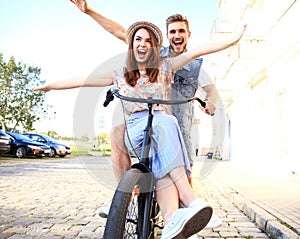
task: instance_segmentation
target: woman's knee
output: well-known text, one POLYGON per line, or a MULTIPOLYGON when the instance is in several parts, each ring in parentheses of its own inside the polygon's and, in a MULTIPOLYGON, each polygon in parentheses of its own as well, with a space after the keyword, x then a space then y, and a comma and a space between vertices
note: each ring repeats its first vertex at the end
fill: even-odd
POLYGON ((178 126, 178 122, 176 118, 172 115, 163 115, 163 116, 159 118, 157 122, 157 126, 159 126, 163 128, 168 131, 171 130, 173 130, 177 128, 178 126))

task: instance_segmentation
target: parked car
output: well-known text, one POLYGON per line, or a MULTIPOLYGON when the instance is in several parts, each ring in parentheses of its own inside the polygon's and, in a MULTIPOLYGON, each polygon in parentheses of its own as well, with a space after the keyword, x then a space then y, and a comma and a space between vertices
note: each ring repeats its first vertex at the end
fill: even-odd
POLYGON ((43 134, 31 133, 24 133, 24 135, 28 136, 28 137, 37 142, 43 143, 48 145, 51 149, 51 151, 49 157, 55 157, 56 155, 60 157, 64 157, 67 155, 71 154, 71 147, 48 136, 43 134))
POLYGON ((5 132, 11 137, 10 143, 11 149, 6 154, 15 156, 19 158, 21 158, 29 156, 33 156, 39 158, 50 155, 51 150, 49 146, 41 143, 36 142, 32 140, 28 137, 24 135, 16 133, 9 132, 5 132))
POLYGON ((0 155, 3 154, 8 153, 6 152, 10 151, 11 146, 10 145, 10 141, 11 139, 9 135, 4 132, 5 131, 0 130, 0 155))

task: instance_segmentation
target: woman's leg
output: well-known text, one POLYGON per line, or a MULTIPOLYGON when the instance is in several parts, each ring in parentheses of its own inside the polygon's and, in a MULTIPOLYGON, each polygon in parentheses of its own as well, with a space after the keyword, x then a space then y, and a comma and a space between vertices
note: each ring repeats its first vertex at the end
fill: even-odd
POLYGON ((188 207, 190 204, 195 198, 194 192, 190 183, 187 177, 185 168, 183 165, 172 170, 169 174, 170 177, 174 183, 178 191, 179 197, 180 202, 186 207, 188 207))
POLYGON ((157 186, 156 195, 158 203, 161 209, 162 214, 165 221, 167 222, 169 217, 178 209, 179 205, 179 201, 181 201, 185 207, 188 207, 189 205, 195 198, 192 188, 189 183, 187 177, 185 173, 185 168, 182 166, 174 169, 168 175, 161 179, 157 181, 157 186))
POLYGON ((158 180, 156 184, 156 189, 157 187, 156 194, 156 198, 160 208, 163 217, 166 224, 168 223, 168 220, 177 209, 178 209, 179 205, 179 197, 177 189, 174 183, 171 178, 168 175, 163 178, 158 180))
POLYGON ((183 165, 174 169, 166 176, 158 180, 156 192, 157 200, 161 210, 165 223, 161 238, 164 239, 169 239, 178 236, 178 238, 188 238, 204 228, 210 220, 212 213, 212 208, 205 204, 204 204, 194 197, 193 191, 189 183, 183 165), (179 205, 179 197, 183 204, 188 207, 178 209, 179 205))

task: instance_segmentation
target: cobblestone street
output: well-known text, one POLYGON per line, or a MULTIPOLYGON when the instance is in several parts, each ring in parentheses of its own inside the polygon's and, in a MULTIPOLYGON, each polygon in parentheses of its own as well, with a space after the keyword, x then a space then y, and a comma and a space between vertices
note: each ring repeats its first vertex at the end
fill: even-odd
MULTIPOLYGON (((103 233, 106 220, 99 217, 97 213, 100 206, 109 204, 113 194, 114 182, 109 159, 91 157, 60 160, 30 160, 23 162, 1 163, 0 170, 0 238, 48 238, 101 238, 103 233)), ((215 212, 223 221, 222 227, 214 229, 205 229, 198 234, 198 238, 270 238, 261 231, 253 222, 208 181, 194 178, 195 191, 211 204, 215 212)))

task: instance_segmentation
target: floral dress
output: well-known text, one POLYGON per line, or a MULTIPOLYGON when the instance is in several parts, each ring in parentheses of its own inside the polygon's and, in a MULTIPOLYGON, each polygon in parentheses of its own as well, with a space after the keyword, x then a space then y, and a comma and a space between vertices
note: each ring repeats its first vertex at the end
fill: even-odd
MULTIPOLYGON (((136 85, 133 87, 127 84, 124 77, 123 72, 120 72, 115 75, 118 75, 114 78, 114 82, 120 89, 120 94, 135 98, 143 98, 164 99, 168 99, 169 90, 173 81, 173 73, 171 69, 171 62, 167 59, 163 59, 159 69, 159 75, 157 83, 152 83, 149 81, 149 77, 141 72, 141 76, 138 80, 136 85)), ((134 112, 140 112, 138 111, 148 110, 147 103, 139 103, 124 101, 123 104, 124 104, 126 113, 129 115, 134 112)), ((164 106, 155 106, 155 110, 164 110, 164 106)))
MULTIPOLYGON (((152 125, 151 139, 150 156, 150 167, 155 177, 158 179, 162 178, 175 168, 180 166, 184 166, 188 176, 190 173, 190 164, 182 135, 176 118, 172 115, 166 114, 162 105, 154 105, 154 115, 152 125)), ((173 75, 169 59, 165 59, 161 62, 158 80, 155 84, 150 82, 148 76, 142 74, 136 85, 133 87, 127 84, 123 75, 121 74, 114 79, 115 84, 120 88, 120 93, 129 97, 140 98, 147 98, 151 97, 155 99, 167 99, 169 90, 168 90, 171 86, 173 75)), ((144 129, 147 123, 148 109, 148 104, 123 101, 124 109, 126 113, 131 116, 126 123, 127 131, 128 135, 125 135, 125 143, 129 151, 133 151, 140 156, 143 141, 144 129)), ((183 175, 177 175, 180 177, 183 175)))

